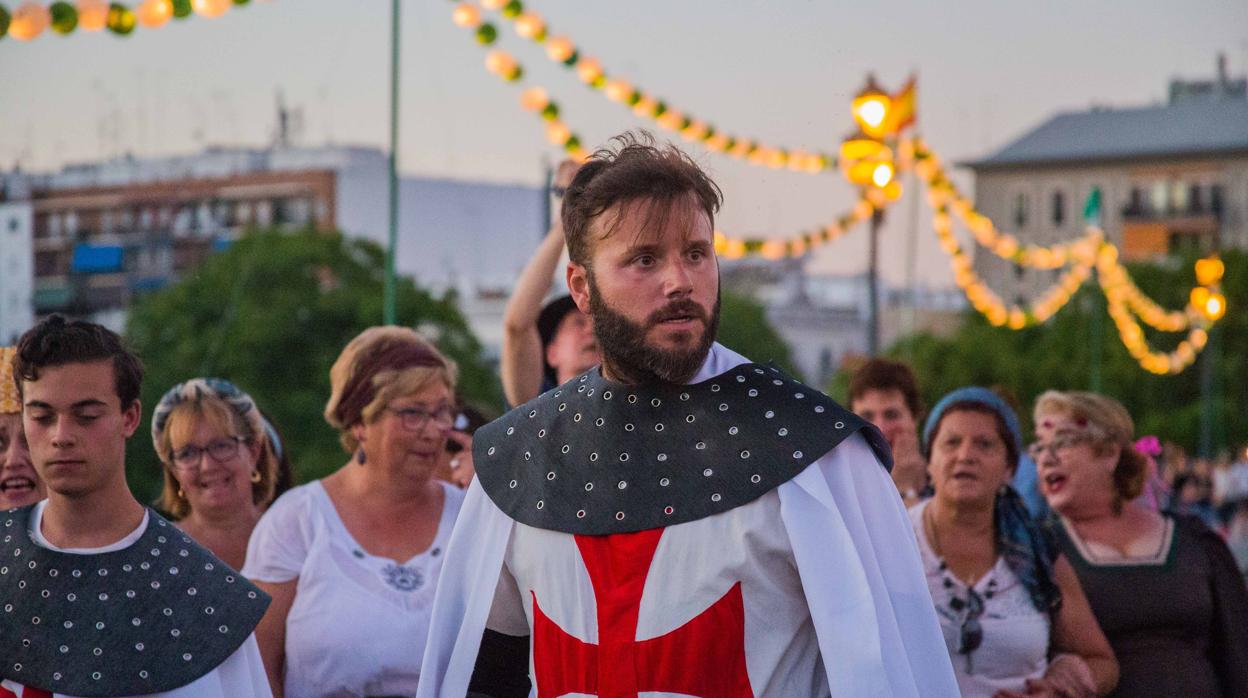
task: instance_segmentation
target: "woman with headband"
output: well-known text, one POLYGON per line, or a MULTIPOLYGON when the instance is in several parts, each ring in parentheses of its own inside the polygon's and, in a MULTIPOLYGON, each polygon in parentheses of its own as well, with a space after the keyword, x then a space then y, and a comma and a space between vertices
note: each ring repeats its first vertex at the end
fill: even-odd
POLYGON ((46 496, 44 485, 34 469, 22 430, 21 405, 13 375, 13 359, 15 351, 14 347, 0 347, 0 511, 16 508, 35 503, 46 496))
POLYGON ((165 467, 160 507, 169 513, 183 531, 235 569, 242 569, 250 534, 273 497, 281 449, 271 425, 264 419, 251 397, 230 382, 219 378, 196 378, 174 386, 159 400, 152 417, 153 446, 165 467))
POLYGON ((339 470, 324 479, 291 489, 263 516, 252 537, 243 574, 273 596, 274 600, 256 632, 275 696, 414 696, 443 554, 464 496, 462 489, 434 478, 449 438, 461 445, 459 468, 472 472, 471 438, 454 431, 456 365, 412 329, 390 326, 367 329, 348 344, 330 369, 331 394, 325 409, 325 420, 338 431, 348 460, 339 470))

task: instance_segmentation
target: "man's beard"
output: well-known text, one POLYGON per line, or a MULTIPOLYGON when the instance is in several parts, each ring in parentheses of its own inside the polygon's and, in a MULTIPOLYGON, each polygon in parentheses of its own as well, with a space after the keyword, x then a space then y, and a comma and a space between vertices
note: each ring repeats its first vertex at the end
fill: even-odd
POLYGON ((651 384, 655 383, 684 384, 694 375, 704 362, 717 333, 720 311, 720 301, 718 294, 709 318, 704 308, 691 299, 674 301, 654 312, 642 323, 636 323, 610 306, 599 291, 591 271, 588 278, 590 290, 589 306, 593 324, 593 331, 602 355, 603 364, 617 380, 631 384, 651 384), (701 320, 704 328, 701 336, 686 349, 661 349, 646 343, 647 332, 664 321, 677 317, 691 317, 701 320))

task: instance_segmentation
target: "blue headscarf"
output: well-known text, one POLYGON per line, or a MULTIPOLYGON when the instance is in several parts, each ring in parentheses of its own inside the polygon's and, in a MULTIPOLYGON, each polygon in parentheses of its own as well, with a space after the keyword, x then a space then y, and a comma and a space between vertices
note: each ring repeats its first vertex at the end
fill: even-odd
MULTIPOLYGON (((1007 564, 1026 588, 1035 607, 1042 612, 1053 613, 1061 607, 1061 594, 1054 577, 1054 563, 1058 552, 1055 540, 1032 519, 1021 497, 1008 483, 997 493, 994 508, 994 525, 997 538, 996 543, 1007 564)), ((1013 409, 1000 397, 986 388, 972 386, 957 389, 942 397, 929 414, 923 430, 923 441, 929 455, 937 427, 951 405, 970 402, 988 408, 1001 417, 1008 431, 1016 454, 1022 453, 1022 437, 1018 419, 1013 409)))

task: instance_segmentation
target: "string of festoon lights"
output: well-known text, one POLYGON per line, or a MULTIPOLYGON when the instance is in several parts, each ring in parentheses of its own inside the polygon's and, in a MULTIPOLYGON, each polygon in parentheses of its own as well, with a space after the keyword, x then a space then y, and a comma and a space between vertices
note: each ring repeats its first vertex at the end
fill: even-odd
MULTIPOLYGON (((717 230, 714 237, 716 253, 730 260, 755 255, 774 260, 789 257, 798 257, 815 248, 837 240, 858 224, 870 218, 876 206, 869 199, 870 192, 864 192, 854 206, 829 224, 782 239, 731 236, 717 230)), ((523 82, 525 75, 524 67, 512 54, 496 46, 498 36, 496 27, 483 20, 477 7, 469 3, 459 3, 452 12, 452 20, 457 26, 472 30, 478 43, 489 49, 485 58, 485 69, 505 82, 516 84, 523 82)), ((541 85, 522 89, 519 101, 524 110, 535 113, 546 123, 545 134, 548 141, 564 150, 571 158, 584 159, 588 154, 583 147, 581 138, 563 120, 563 110, 541 85)))
POLYGON ((220 17, 233 7, 249 5, 250 0, 142 0, 132 7, 124 3, 104 0, 77 0, 73 2, 58 1, 47 4, 34 0, 26 0, 10 12, 4 4, 0 4, 0 40, 7 36, 22 41, 33 40, 48 31, 61 35, 68 35, 79 30, 87 32, 107 30, 116 35, 127 36, 138 27, 158 28, 175 19, 185 19, 193 14, 208 18, 220 17))
MULTIPOLYGON (((1042 324, 1059 312, 1094 273, 1107 299, 1107 308, 1125 347, 1144 369, 1157 374, 1178 373, 1190 365, 1209 340, 1207 330, 1225 309, 1219 290, 1221 270, 1192 289, 1188 307, 1182 311, 1167 311, 1141 291, 1118 260, 1118 251, 1098 225, 1090 224, 1082 237, 1049 246, 1021 243, 1016 235, 1001 231, 956 188, 939 158, 922 138, 916 137, 899 142, 895 174, 912 170, 927 187, 927 201, 934 211, 933 228, 943 251, 948 254, 956 283, 972 307, 993 325, 1018 330, 1042 324), (1059 278, 1028 304, 1007 304, 974 272, 973 261, 952 232, 955 218, 969 230, 975 243, 996 256, 1028 269, 1064 270, 1059 278), (1138 320, 1162 332, 1189 332, 1172 352, 1155 351, 1150 347, 1138 320), (1209 314, 1210 305, 1223 310, 1209 314)), ((735 237, 716 231, 716 252, 729 260, 754 255, 770 259, 800 256, 836 240, 900 197, 900 184, 893 176, 885 187, 865 187, 854 207, 830 225, 784 238, 735 237)), ((497 47, 498 29, 483 19, 480 9, 470 2, 457 3, 451 17, 458 26, 472 29, 478 42, 491 49, 486 58, 486 68, 507 82, 521 83, 525 74, 522 64, 509 53, 497 47)), ((547 139, 576 157, 585 157, 581 139, 562 121, 562 109, 542 86, 526 87, 519 96, 521 106, 547 120, 547 139)), ((561 46, 557 38, 547 38, 544 22, 534 13, 525 11, 519 0, 481 0, 481 5, 513 20, 520 36, 561 46)), ((584 80, 604 89, 608 82, 594 62, 595 80, 584 80)), ((686 139, 705 141, 699 129, 686 133, 686 128, 677 128, 686 139)), ((570 66, 579 65, 579 52, 573 47, 570 66)), ((627 102, 642 93, 634 89, 627 102)), ((1201 260, 1208 265, 1217 260, 1201 260)))
POLYGON ((623 79, 609 76, 601 62, 585 53, 567 36, 552 34, 545 19, 537 12, 525 6, 521 0, 478 0, 478 3, 461 2, 454 11, 458 18, 479 28, 478 38, 491 44, 497 36, 497 28, 493 23, 481 21, 481 9, 497 13, 511 24, 516 34, 544 46, 547 57, 573 71, 581 81, 607 98, 628 108, 636 115, 652 121, 662 129, 679 133, 682 138, 713 151, 759 166, 815 174, 837 171, 837 156, 833 153, 789 148, 768 144, 758 139, 738 136, 720 130, 707 120, 695 116, 623 79))

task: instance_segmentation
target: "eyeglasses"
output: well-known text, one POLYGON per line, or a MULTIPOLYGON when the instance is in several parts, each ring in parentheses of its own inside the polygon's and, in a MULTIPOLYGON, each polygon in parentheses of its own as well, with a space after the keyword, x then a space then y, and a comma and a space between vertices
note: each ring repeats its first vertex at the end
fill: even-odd
POLYGON ((224 463, 238 457, 238 445, 246 440, 242 437, 235 436, 227 438, 215 439, 204 447, 193 445, 188 445, 171 453, 171 458, 174 466, 180 469, 187 470, 197 467, 201 463, 202 455, 206 453, 217 463, 224 463))
POLYGON ((1055 458, 1060 458, 1059 451, 1070 449, 1080 444, 1089 442, 1094 439, 1090 434, 1082 433, 1068 433, 1055 436, 1047 442, 1035 442, 1030 445, 1027 450, 1028 455, 1035 461, 1040 461, 1046 452, 1052 453, 1055 458))
POLYGON ((966 613, 961 624, 959 634, 959 654, 968 654, 979 648, 983 640, 983 630, 979 620, 984 610, 984 603, 982 597, 972 588, 968 588, 968 595, 965 601, 955 597, 949 604, 956 612, 966 608, 966 613))
POLYGON ((456 409, 450 405, 441 405, 431 412, 417 407, 398 409, 386 408, 399 417, 404 428, 413 431, 420 430, 431 420, 446 426, 453 426, 457 415, 456 409))

